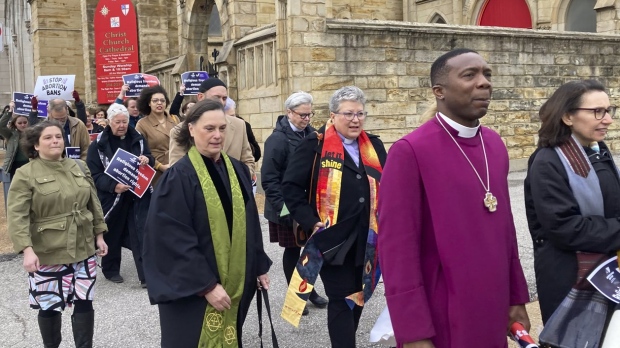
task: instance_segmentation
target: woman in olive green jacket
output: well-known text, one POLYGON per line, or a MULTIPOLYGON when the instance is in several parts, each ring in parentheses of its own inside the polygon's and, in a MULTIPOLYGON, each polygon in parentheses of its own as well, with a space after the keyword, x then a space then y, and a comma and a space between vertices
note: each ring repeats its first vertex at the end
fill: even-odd
POLYGON ((108 252, 102 235, 107 229, 92 178, 85 164, 79 160, 63 158, 64 149, 63 130, 56 121, 43 121, 25 131, 22 141, 23 149, 32 160, 17 170, 9 190, 8 213, 8 229, 16 252, 24 252, 24 269, 29 272, 30 292, 30 304, 33 309, 39 309, 38 322, 45 347, 59 347, 61 340, 61 313, 67 305, 73 304, 72 326, 76 347, 82 348, 91 347, 94 327, 94 314, 92 304, 96 274, 97 254, 103 256, 108 252))

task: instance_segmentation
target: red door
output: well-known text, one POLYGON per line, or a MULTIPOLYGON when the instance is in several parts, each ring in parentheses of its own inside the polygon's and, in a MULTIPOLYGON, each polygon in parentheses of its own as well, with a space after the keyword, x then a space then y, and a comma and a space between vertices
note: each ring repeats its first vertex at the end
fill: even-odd
POLYGON ((532 21, 529 8, 525 0, 487 0, 483 6, 477 23, 482 26, 494 26, 532 29, 532 21))

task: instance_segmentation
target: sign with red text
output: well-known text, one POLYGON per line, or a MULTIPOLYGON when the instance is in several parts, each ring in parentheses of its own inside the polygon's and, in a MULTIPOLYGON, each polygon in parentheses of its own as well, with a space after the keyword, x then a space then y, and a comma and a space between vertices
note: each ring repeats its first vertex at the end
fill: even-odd
POLYGON ((94 14, 94 27, 97 85, 97 103, 102 104, 109 104, 114 102, 123 84, 122 76, 139 72, 139 45, 137 31, 137 18, 134 5, 131 0, 100 0, 94 14))
POLYGON ((145 165, 140 165, 140 162, 137 156, 119 148, 113 156, 104 172, 118 182, 122 184, 130 186, 129 190, 139 197, 141 198, 149 187, 152 180, 156 173, 154 169, 147 164, 145 165))

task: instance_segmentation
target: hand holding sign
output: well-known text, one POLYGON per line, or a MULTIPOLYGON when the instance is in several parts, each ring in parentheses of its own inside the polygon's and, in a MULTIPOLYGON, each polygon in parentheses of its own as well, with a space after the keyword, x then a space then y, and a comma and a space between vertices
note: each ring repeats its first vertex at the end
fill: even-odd
MULTIPOLYGON (((127 189, 141 198, 149 187, 152 180, 155 175, 155 169, 143 163, 148 163, 148 158, 145 156, 136 156, 119 148, 110 161, 110 163, 105 170, 105 173, 121 184, 129 187, 127 189)), ((124 186, 116 185, 115 190, 122 190, 127 191, 124 186)))
POLYGON ((36 96, 31 96, 31 100, 30 100, 32 108, 32 110, 37 110, 38 106, 38 100, 36 96))

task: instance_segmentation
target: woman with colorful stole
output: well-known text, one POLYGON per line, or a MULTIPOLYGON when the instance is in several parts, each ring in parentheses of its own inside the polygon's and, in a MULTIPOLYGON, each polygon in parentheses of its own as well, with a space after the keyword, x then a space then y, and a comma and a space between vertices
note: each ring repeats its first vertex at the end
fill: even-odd
POLYGON ((539 132, 538 148, 529 159, 527 175, 524 188, 527 219, 534 247, 534 263, 539 304, 545 329, 540 335, 541 341, 553 346, 585 346, 576 344, 579 336, 588 339, 587 347, 595 347, 600 341, 613 310, 613 304, 599 293, 583 278, 602 260, 606 260, 620 250, 620 177, 608 146, 603 142, 616 112, 616 107, 611 104, 602 84, 593 80, 567 82, 556 90, 539 111, 542 123, 539 132), (561 328, 567 322, 578 323, 581 330, 551 332, 553 327, 561 328), (591 316, 585 317, 591 308, 594 312, 591 316))
POLYGON ((263 248, 261 229, 249 171, 245 165, 222 152, 227 122, 221 102, 208 99, 199 102, 191 108, 175 141, 188 152, 185 156, 165 172, 153 194, 146 224, 143 249, 144 270, 148 284, 148 293, 152 304, 158 304, 161 330, 161 346, 165 348, 228 347, 242 347, 242 326, 258 286, 268 290, 269 280, 267 275, 271 262, 263 248))
POLYGON ((355 336, 364 303, 369 300, 380 277, 376 244, 378 230, 376 209, 379 196, 379 184, 386 155, 384 146, 377 136, 363 132, 363 126, 367 113, 364 109, 366 99, 363 92, 357 87, 347 86, 336 91, 329 102, 330 118, 327 124, 316 133, 308 135, 295 149, 283 178, 282 189, 285 203, 294 219, 310 237, 307 242, 291 279, 285 301, 282 316, 293 325, 298 325, 307 300, 313 289, 317 277, 320 273, 328 300, 328 327, 332 348, 355 348, 355 336))

